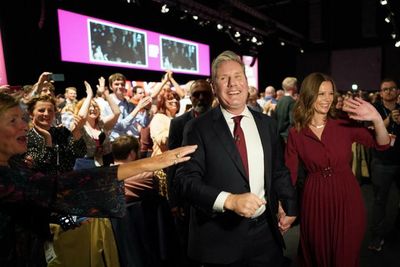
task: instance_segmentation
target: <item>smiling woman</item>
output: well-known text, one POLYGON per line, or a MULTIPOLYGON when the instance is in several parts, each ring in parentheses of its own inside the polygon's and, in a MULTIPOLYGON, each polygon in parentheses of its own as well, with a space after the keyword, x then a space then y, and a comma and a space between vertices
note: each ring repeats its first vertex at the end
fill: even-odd
POLYGON ((311 73, 302 82, 299 98, 293 109, 294 127, 290 129, 285 154, 286 165, 290 170, 293 184, 298 184, 298 171, 299 165, 303 165, 307 174, 306 181, 299 190, 301 199, 300 236, 300 266, 325 266, 333 261, 335 266, 358 266, 360 249, 365 233, 366 219, 364 203, 359 186, 350 167, 352 144, 357 143, 380 150, 388 149, 389 137, 382 119, 376 109, 369 103, 359 98, 350 98, 344 101, 343 111, 348 112, 348 117, 341 119, 335 116, 335 104, 334 95, 336 88, 332 78, 322 73, 311 73), (374 136, 367 128, 350 120, 372 121, 375 132, 374 136))
POLYGON ((157 112, 154 116, 150 123, 150 135, 153 141, 153 151, 152 156, 160 154, 168 149, 168 141, 169 129, 172 118, 174 118, 180 108, 180 102, 179 104, 180 97, 176 92, 171 89, 163 89, 158 96, 157 108, 157 112))
POLYGON ((153 171, 189 160, 188 154, 193 152, 197 148, 193 146, 188 146, 169 151, 153 158, 144 159, 112 167, 96 168, 56 175, 46 175, 40 172, 33 171, 18 155, 27 151, 27 142, 26 135, 28 128, 27 124, 24 120, 24 114, 20 108, 18 101, 9 95, 0 92, 0 232, 0 243, 2 247, 0 251, 0 266, 25 266, 29 263, 39 266, 46 266, 43 247, 45 241, 51 241, 48 216, 53 211, 59 213, 93 217, 121 217, 125 211, 125 202, 124 193, 120 181, 146 171, 153 171), (177 154, 181 155, 178 159, 177 154))

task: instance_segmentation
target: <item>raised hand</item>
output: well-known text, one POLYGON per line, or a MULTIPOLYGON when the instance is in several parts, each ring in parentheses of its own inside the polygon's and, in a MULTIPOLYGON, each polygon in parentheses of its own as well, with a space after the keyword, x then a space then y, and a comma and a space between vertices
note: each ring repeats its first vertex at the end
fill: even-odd
POLYGON ((349 98, 344 100, 343 111, 347 112, 350 118, 353 119, 363 121, 371 121, 373 122, 381 119, 380 115, 373 105, 366 101, 358 97, 354 98, 355 99, 349 98))
POLYGON ((144 108, 149 104, 152 102, 152 98, 149 96, 145 96, 147 97, 143 97, 138 103, 137 106, 139 109, 139 110, 144 108))
POLYGON ((102 95, 108 90, 106 90, 105 81, 104 77, 100 77, 98 80, 97 91, 101 93, 102 95))
POLYGON ((38 125, 33 121, 32 123, 34 128, 38 134, 42 136, 45 140, 46 146, 52 146, 52 137, 50 133, 50 132, 43 128, 38 125))
POLYGON ((86 90, 86 94, 88 98, 92 98, 93 96, 93 91, 90 84, 86 81, 84 81, 84 83, 86 90))

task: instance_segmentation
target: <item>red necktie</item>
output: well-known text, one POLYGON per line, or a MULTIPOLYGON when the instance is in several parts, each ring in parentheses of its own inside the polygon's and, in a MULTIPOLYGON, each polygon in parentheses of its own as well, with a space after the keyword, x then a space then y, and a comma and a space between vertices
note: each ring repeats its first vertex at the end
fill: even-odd
POLYGON ((243 116, 241 115, 233 117, 234 123, 235 123, 234 128, 234 139, 242 160, 243 165, 246 172, 247 178, 249 177, 248 162, 246 144, 244 133, 240 125, 240 122, 243 116))

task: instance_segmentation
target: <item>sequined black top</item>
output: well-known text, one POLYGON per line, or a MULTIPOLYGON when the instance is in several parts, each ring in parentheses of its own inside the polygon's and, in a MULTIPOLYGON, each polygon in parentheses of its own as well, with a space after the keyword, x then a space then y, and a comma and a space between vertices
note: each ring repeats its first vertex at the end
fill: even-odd
POLYGON ((32 128, 28 132, 27 136, 28 140, 28 150, 27 155, 33 160, 32 167, 34 170, 43 172, 49 174, 63 173, 72 170, 75 163, 76 158, 83 157, 86 153, 86 146, 83 137, 75 141, 70 131, 64 127, 51 127, 49 131, 52 137, 53 146, 51 147, 46 146, 45 139, 32 128))
POLYGON ((0 266, 41 266, 44 261, 43 242, 48 239, 49 227, 48 215, 50 211, 81 216, 94 217, 122 217, 125 210, 125 203, 123 183, 117 180, 117 167, 106 167, 90 169, 56 175, 45 175, 20 166, 5 167, 0 165, 0 266))

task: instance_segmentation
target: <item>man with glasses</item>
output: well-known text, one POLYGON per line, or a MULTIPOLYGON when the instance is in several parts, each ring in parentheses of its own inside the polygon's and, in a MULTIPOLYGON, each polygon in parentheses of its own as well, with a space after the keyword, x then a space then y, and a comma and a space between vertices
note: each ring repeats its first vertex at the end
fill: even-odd
POLYGON ((385 125, 391 137, 391 146, 388 150, 382 151, 372 150, 371 170, 372 182, 374 190, 374 200, 372 213, 371 240, 368 247, 370 250, 381 251, 384 243, 386 207, 391 187, 394 181, 400 190, 400 140, 396 140, 400 138, 400 118, 399 114, 400 106, 397 102, 399 91, 396 82, 392 79, 385 79, 381 82, 380 89, 381 100, 374 105, 384 120, 385 125))
MULTIPOLYGON (((214 98, 211 84, 206 80, 200 79, 195 81, 191 84, 189 92, 192 108, 187 112, 173 119, 172 119, 169 131, 168 144, 169 149, 180 147, 183 139, 183 129, 188 122, 206 112, 210 109, 214 98)), ((187 242, 189 226, 189 210, 187 205, 180 199, 178 199, 175 189, 175 179, 176 167, 172 165, 168 170, 167 176, 168 182, 168 186, 169 200, 172 214, 173 214, 178 232, 182 251, 181 259, 184 266, 194 266, 186 256, 187 242)))

